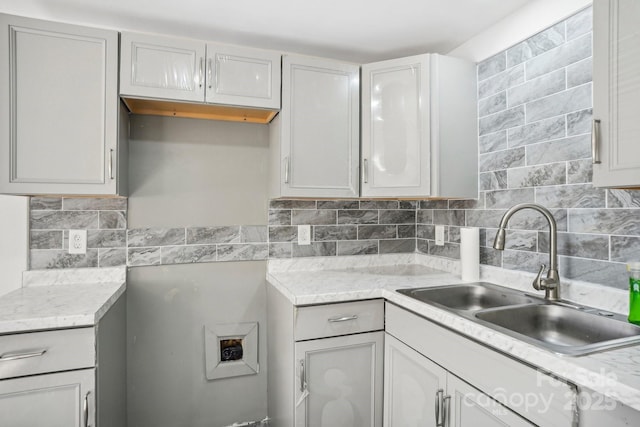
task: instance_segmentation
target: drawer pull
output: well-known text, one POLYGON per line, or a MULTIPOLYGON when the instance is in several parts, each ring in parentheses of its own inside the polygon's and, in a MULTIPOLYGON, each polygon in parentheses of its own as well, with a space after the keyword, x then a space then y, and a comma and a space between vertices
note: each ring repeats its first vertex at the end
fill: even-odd
POLYGON ((329 322, 333 323, 349 321, 358 319, 358 316, 356 315, 352 315, 350 316, 346 316, 334 318, 329 318, 328 321, 329 322))
POLYGON ((45 354, 47 350, 45 349, 24 353, 10 353, 4 354, 0 357, 0 361, 9 361, 22 359, 41 356, 45 354))

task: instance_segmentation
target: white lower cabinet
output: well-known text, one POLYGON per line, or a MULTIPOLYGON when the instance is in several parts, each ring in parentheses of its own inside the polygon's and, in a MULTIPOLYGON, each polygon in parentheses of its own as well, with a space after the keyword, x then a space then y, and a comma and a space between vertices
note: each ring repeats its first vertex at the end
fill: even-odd
POLYGON ((329 427, 380 426, 382 408, 380 404, 382 393, 382 378, 383 332, 369 333, 299 342, 295 344, 296 361, 298 368, 297 376, 295 422, 295 426, 325 426, 329 427))
POLYGON ((82 427, 95 425, 95 369, 81 370, 5 380, 0 383, 0 414, 2 414, 2 426, 7 427, 32 427, 36 426, 59 427, 82 427))
POLYGON ((95 326, 0 335, 0 427, 121 427, 126 425, 126 306, 125 297, 120 297, 95 326))
POLYGON ((384 427, 445 426, 457 427, 470 426, 476 427, 511 426, 516 427, 533 425, 477 389, 471 386, 413 349, 387 334, 385 338, 385 380, 384 403, 384 427))
POLYGON ((384 304, 382 299, 307 306, 294 306, 291 301, 272 286, 267 286, 267 294, 268 396, 268 411, 272 426, 283 427, 382 427, 384 312, 384 304))
POLYGON ((577 397, 577 387, 555 379, 543 372, 468 339, 417 315, 387 302, 385 310, 385 358, 384 427, 434 426, 438 427, 479 426, 577 426, 579 421, 576 409, 577 397))

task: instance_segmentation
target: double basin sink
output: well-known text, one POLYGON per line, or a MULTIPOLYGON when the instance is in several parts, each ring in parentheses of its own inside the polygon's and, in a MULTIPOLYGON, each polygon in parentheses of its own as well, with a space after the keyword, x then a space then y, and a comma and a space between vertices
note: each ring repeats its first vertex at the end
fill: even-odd
POLYGON ((624 316, 566 302, 552 302, 515 290, 484 282, 423 288, 401 289, 397 292, 454 313, 468 319, 513 337, 561 355, 578 356, 640 343, 640 327, 628 323, 624 316))

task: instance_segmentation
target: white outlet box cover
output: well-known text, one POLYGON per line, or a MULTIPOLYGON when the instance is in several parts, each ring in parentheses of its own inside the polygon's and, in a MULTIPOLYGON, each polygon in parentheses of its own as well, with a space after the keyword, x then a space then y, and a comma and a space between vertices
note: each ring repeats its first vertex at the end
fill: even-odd
POLYGON ((69 254, 86 254, 87 244, 87 230, 69 230, 68 249, 69 254))
POLYGON ((298 244, 301 245, 310 245, 311 241, 311 226, 309 225, 298 225, 298 244))
POLYGON ((439 246, 443 246, 444 244, 444 226, 440 225, 436 225, 435 228, 435 244, 439 246))

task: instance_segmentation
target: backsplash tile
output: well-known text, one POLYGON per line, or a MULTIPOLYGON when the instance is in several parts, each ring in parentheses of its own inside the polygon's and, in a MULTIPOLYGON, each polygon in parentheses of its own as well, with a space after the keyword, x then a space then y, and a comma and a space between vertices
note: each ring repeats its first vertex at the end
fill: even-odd
MULTIPOLYGON (((627 287, 626 261, 640 260, 640 190, 606 190, 593 187, 590 140, 592 108, 591 8, 587 8, 570 18, 489 59, 490 65, 479 64, 479 70, 494 69, 495 60, 506 54, 506 66, 490 76, 478 73, 479 114, 490 118, 481 117, 479 136, 480 197, 473 208, 465 206, 465 225, 479 227, 481 236, 480 260, 482 264, 536 273, 541 263, 548 263, 548 227, 545 218, 533 210, 518 211, 510 221, 505 251, 496 251, 491 247, 500 220, 508 207, 520 202, 536 202, 550 208, 558 224, 558 245, 561 276, 621 288, 627 287), (494 118, 520 103, 525 106, 526 124, 516 125, 515 121, 503 120, 498 127, 494 118), (508 105, 502 112, 489 109, 489 105, 497 105, 498 94, 507 90, 508 105), (502 128, 502 124, 510 125, 498 132, 486 133, 487 129, 502 128), (508 81, 507 75, 517 77, 508 81)), ((446 225, 445 246, 435 246, 433 226, 429 224, 434 207, 422 203, 417 213, 417 251, 456 259, 460 256, 451 248, 459 247, 457 226, 446 225)), ((461 201, 449 201, 447 207, 437 209, 460 210, 461 201)))
MULTIPOLYGON (((416 244, 416 214, 419 201, 373 200, 272 200, 267 215, 268 225, 232 225, 126 229, 127 198, 51 198, 35 197, 30 200, 31 220, 30 241, 32 269, 83 267, 100 267, 124 265, 135 266, 254 260, 311 256, 322 256, 414 252, 416 244), (88 249, 86 255, 69 255, 68 250, 68 229, 87 229, 88 249), (298 225, 311 225, 311 245, 297 245, 298 225)), ((455 216, 464 211, 446 213, 455 216)), ((434 205, 448 207, 446 202, 434 205)))
POLYGON ((126 220, 127 198, 72 198, 50 197, 31 197, 30 202, 30 269, 67 268, 100 267, 123 265, 126 261, 126 220), (68 231, 72 229, 87 229, 87 254, 68 254, 68 231))

